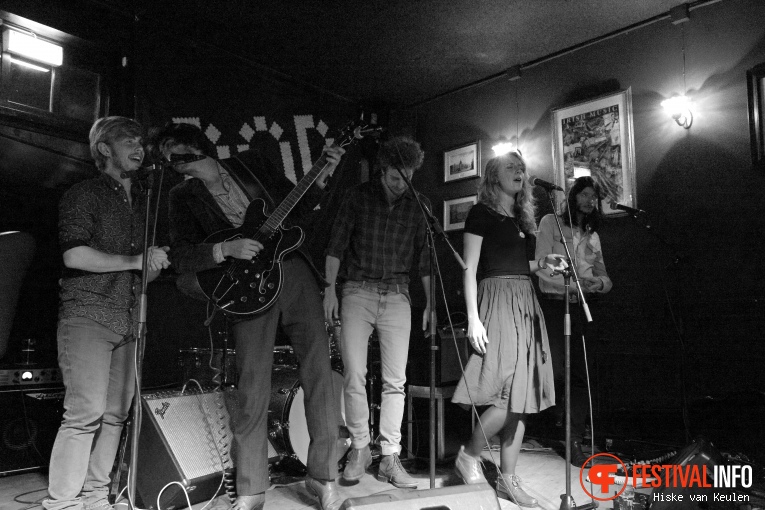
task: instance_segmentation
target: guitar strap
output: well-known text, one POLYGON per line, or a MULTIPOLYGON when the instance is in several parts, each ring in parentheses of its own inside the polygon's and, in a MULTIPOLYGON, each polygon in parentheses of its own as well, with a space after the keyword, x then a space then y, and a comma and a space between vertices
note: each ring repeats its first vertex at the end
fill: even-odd
POLYGON ((256 176, 252 170, 237 156, 233 156, 224 161, 231 171, 231 176, 252 202, 256 198, 262 198, 267 204, 267 210, 272 211, 276 206, 272 198, 262 183, 256 176))

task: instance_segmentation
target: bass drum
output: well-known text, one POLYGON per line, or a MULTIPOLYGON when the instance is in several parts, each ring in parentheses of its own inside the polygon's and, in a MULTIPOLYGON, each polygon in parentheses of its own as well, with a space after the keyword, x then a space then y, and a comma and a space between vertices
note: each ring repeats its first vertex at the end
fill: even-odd
MULTIPOLYGON (((281 366, 275 366, 272 372, 271 385, 272 389, 269 407, 269 434, 272 444, 280 456, 297 458, 305 467, 308 457, 308 448, 310 441, 305 413, 304 392, 300 384, 297 367, 281 366)), ((341 414, 341 422, 337 424, 340 432, 337 447, 338 463, 350 445, 345 422, 343 391, 343 375, 334 369, 332 375, 332 383, 341 414)))

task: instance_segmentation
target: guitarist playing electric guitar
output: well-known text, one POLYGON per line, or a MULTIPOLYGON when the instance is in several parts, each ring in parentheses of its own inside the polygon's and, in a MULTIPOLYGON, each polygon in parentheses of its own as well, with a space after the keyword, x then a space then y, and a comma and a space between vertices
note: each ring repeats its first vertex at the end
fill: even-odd
POLYGON ((305 396, 306 419, 311 440, 308 452, 306 488, 319 499, 323 510, 337 509, 342 502, 336 487, 338 431, 342 420, 333 384, 320 288, 327 285, 299 246, 303 238, 302 231, 283 226, 282 221, 295 224, 319 202, 323 194, 326 180, 338 164, 345 151, 338 143, 326 148, 312 170, 295 186, 270 162, 254 149, 220 161, 213 158, 214 148, 199 128, 189 124, 170 124, 156 135, 154 143, 165 158, 172 160, 172 155, 197 154, 203 159, 174 166, 175 170, 189 177, 170 191, 169 216, 172 262, 179 273, 178 286, 186 292, 201 295, 227 314, 238 317, 231 327, 236 349, 240 413, 234 432, 237 474, 235 510, 262 509, 270 483, 268 473, 268 414, 274 342, 279 322, 290 339, 300 365, 299 377, 305 396), (263 209, 274 212, 268 217, 263 209), (213 235, 224 230, 220 238, 213 235), (201 275, 212 275, 206 281, 201 275))

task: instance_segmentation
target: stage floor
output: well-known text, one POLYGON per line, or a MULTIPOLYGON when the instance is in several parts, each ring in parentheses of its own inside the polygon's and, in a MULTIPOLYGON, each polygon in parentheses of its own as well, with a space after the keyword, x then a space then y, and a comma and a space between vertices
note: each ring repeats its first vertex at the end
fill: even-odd
MULTIPOLYGON (((560 506, 560 495, 565 492, 565 460, 552 448, 543 446, 531 438, 524 444, 525 448, 520 455, 517 472, 521 477, 528 492, 539 500, 541 509, 558 510, 560 506)), ((40 508, 39 503, 46 495, 46 477, 41 471, 0 478, 0 510, 30 510, 40 508)), ((317 502, 307 491, 302 478, 285 478, 275 480, 284 484, 276 484, 267 492, 266 510, 295 510, 319 507, 317 502)), ((358 498, 375 494, 407 492, 376 480, 376 461, 362 479, 353 485, 339 482, 340 495, 345 498, 358 498)), ((430 472, 427 461, 418 459, 405 462, 407 469, 419 482, 418 490, 430 489, 430 472)), ((461 484, 460 480, 453 474, 453 461, 438 463, 436 470, 435 487, 461 484)), ((571 467, 571 493, 578 506, 590 501, 579 482, 579 469, 571 467)), ((495 485, 496 474, 492 474, 494 467, 491 460, 492 454, 486 450, 484 468, 491 486, 495 485)), ((224 510, 228 508, 226 496, 220 496, 204 509, 224 510)), ((499 502, 502 509, 513 509, 517 506, 500 498, 499 502)), ((598 508, 613 508, 612 502, 599 502, 598 508)), ((204 502, 193 505, 193 510, 201 510, 206 506, 204 502)), ((124 502, 115 506, 116 510, 126 510, 128 506, 124 502)), ((495 452, 494 457, 499 460, 495 452)))

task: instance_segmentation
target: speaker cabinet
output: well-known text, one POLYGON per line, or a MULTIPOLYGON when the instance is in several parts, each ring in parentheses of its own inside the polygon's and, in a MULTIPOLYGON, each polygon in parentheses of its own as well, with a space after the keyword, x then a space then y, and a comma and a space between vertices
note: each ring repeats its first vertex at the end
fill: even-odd
POLYGON ((47 470, 54 441, 63 416, 63 389, 47 390, 37 390, 31 389, 19 390, 0 391, 0 465, 0 476, 9 475, 42 468, 47 470))
POLYGON ((157 496, 162 492, 159 502, 161 510, 170 510, 187 506, 186 498, 183 493, 185 488, 192 505, 211 498, 217 494, 224 471, 233 469, 231 446, 233 439, 227 401, 235 400, 233 392, 166 391, 141 395, 143 416, 140 434, 137 479, 137 493, 146 509, 157 509, 157 496), (175 484, 167 486, 171 482, 179 482, 182 486, 175 484))
MULTIPOLYGON (((451 328, 443 327, 437 329, 437 344, 440 348, 435 352, 436 358, 436 386, 445 386, 457 384, 462 374, 462 366, 467 363, 469 353, 464 329, 456 328, 453 333, 451 328)), ((410 337, 409 354, 407 366, 407 383, 418 386, 430 386, 430 378, 431 340, 425 338, 422 329, 422 310, 412 309, 412 327, 410 337)))
POLYGON ((489 485, 483 484, 453 486, 424 490, 391 492, 358 498, 349 498, 341 505, 341 510, 419 510, 423 509, 434 510, 500 510, 501 507, 494 492, 489 485))

